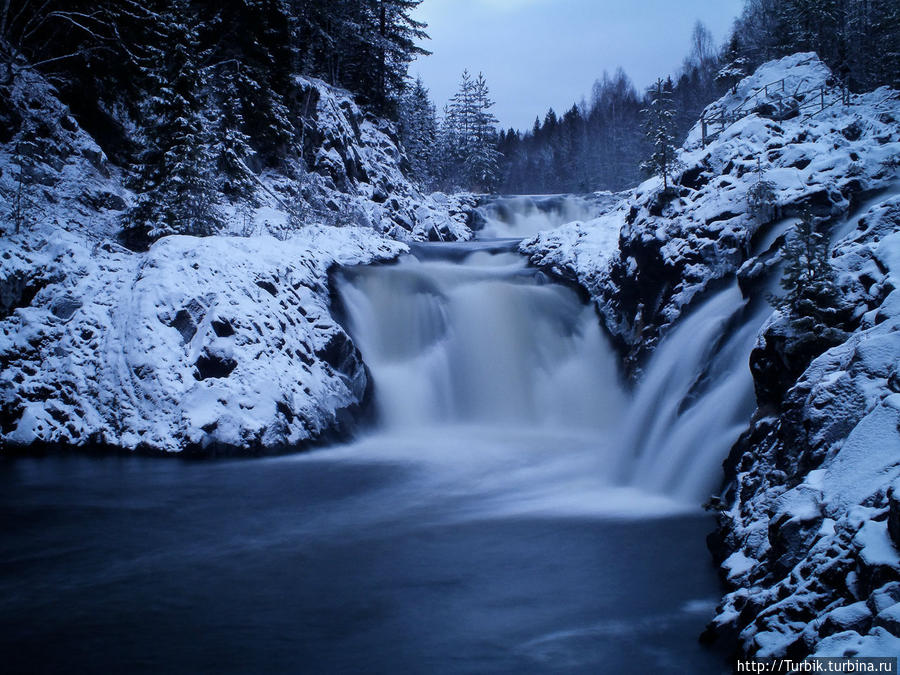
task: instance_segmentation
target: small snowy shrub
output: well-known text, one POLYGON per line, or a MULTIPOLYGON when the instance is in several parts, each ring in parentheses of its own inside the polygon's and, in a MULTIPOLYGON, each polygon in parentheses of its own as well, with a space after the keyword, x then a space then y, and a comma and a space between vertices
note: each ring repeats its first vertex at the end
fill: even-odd
POLYGON ((762 168, 761 161, 757 157, 757 182, 748 190, 747 197, 748 211, 759 224, 771 221, 774 217, 777 204, 776 187, 774 183, 765 179, 765 174, 762 168))

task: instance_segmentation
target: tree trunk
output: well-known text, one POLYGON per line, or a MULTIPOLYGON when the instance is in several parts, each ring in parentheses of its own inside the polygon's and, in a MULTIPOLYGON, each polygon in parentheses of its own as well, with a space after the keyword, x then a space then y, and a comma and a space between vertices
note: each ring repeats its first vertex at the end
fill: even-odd
POLYGON ((380 111, 384 114, 386 107, 386 90, 387 86, 386 81, 386 52, 384 42, 387 38, 387 29, 386 0, 381 0, 379 4, 380 13, 379 18, 379 31, 382 41, 379 47, 379 68, 378 81, 377 104, 380 111))

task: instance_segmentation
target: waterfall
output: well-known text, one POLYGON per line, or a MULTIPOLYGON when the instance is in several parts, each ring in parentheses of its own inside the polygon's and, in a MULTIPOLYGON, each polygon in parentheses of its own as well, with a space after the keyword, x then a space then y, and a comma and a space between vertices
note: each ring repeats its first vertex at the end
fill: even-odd
POLYGON ((753 381, 748 362, 760 328, 772 309, 763 305, 751 309, 735 283, 716 293, 693 311, 662 341, 649 360, 631 403, 622 431, 621 479, 654 492, 662 492, 684 500, 703 500, 715 491, 721 479, 721 465, 730 448, 747 426, 755 405, 753 381))
POLYGON ((536 235, 539 231, 552 229, 573 221, 585 221, 598 217, 605 207, 618 200, 612 195, 601 194, 588 196, 568 195, 502 197, 494 199, 481 207, 480 213, 486 223, 479 233, 480 238, 523 238, 536 235))
POLYGON ((543 274, 527 267, 523 258, 515 253, 475 250, 459 262, 439 257, 441 244, 419 247, 419 256, 409 255, 393 266, 359 268, 345 273, 339 287, 351 331, 374 377, 378 420, 384 428, 396 429, 455 424, 604 429, 616 422, 625 403, 615 360, 595 313, 571 288, 547 282, 543 274))
MULTIPOLYGON (((706 298, 665 337, 647 364, 639 385, 629 393, 621 382, 618 357, 604 334, 596 310, 572 288, 551 281, 541 272, 529 267, 510 241, 486 238, 526 230, 542 216, 544 223, 592 208, 585 199, 504 198, 482 208, 490 217, 478 241, 462 244, 419 244, 395 264, 346 269, 336 279, 348 327, 373 376, 377 432, 415 438, 415 452, 443 452, 460 457, 460 446, 445 441, 462 430, 497 437, 557 438, 540 446, 579 445, 579 452, 593 452, 596 462, 578 459, 578 471, 596 471, 608 486, 627 486, 695 505, 704 502, 719 484, 723 459, 748 422, 754 405, 753 384, 748 362, 759 328, 770 310, 764 306, 750 307, 734 283, 706 298), (569 443, 574 434, 593 441, 569 443)), ((516 453, 515 442, 505 449, 516 453)))

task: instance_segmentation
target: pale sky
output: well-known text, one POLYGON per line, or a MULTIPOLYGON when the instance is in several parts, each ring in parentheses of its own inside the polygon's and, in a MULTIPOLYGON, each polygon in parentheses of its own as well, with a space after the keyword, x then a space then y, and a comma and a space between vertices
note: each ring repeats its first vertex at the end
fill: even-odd
POLYGON ((411 76, 421 75, 440 111, 457 88, 462 69, 484 72, 496 104, 494 111, 503 127, 530 128, 536 116, 543 117, 550 106, 560 114, 589 94, 594 82, 607 69, 611 74, 621 65, 641 90, 660 76, 672 75, 688 52, 691 32, 696 19, 702 20, 721 44, 745 2, 741 0, 531 0, 424 0, 415 17, 428 23, 431 39, 423 45, 434 54, 412 63, 411 76))

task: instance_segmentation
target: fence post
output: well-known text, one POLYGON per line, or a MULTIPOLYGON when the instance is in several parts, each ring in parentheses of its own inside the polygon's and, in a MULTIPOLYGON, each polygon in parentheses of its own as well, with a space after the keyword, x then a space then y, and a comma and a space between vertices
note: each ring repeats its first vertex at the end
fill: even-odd
POLYGON ((705 118, 705 114, 701 114, 701 119, 702 139, 702 143, 704 147, 707 145, 707 123, 705 118))
POLYGON ((825 89, 823 86, 820 90, 820 95, 821 109, 824 110, 825 106, 825 89))

